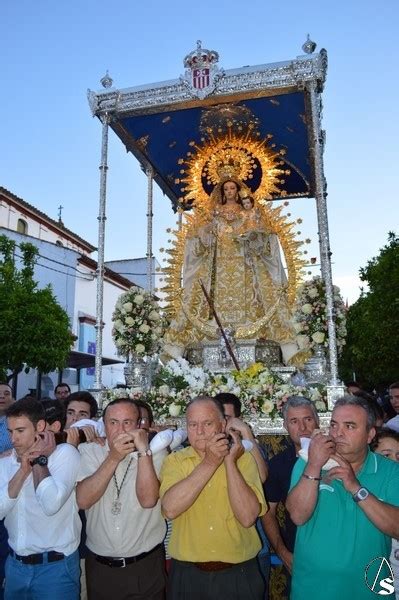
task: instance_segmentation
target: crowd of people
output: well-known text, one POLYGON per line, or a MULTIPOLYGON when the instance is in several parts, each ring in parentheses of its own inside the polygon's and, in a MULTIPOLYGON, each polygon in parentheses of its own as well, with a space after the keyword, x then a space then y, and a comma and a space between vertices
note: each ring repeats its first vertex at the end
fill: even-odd
POLYGON ((399 599, 399 381, 389 387, 390 407, 384 407, 360 390, 352 389, 335 403, 328 431, 321 430, 315 405, 303 396, 291 396, 283 406, 283 422, 288 435, 286 447, 271 458, 242 418, 240 399, 229 393, 193 398, 186 410, 187 442, 172 449, 172 443, 157 443, 168 437, 154 422, 150 405, 122 397, 108 403, 99 419, 97 402, 88 391, 70 393, 69 385, 59 384, 53 400, 28 397, 15 401, 8 383, 0 383, 0 532, 0 577, 3 583, 0 596, 8 600, 204 600, 263 600, 269 597, 270 572, 280 575, 279 598, 365 600, 379 594, 399 599))

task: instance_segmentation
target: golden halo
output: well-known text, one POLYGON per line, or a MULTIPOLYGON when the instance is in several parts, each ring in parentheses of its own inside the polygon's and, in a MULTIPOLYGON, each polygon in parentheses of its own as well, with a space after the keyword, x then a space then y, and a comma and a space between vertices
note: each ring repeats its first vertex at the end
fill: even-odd
POLYGON ((255 169, 259 166, 261 170, 261 180, 259 185, 253 193, 256 199, 272 199, 275 193, 281 194, 282 176, 287 172, 280 167, 284 164, 281 160, 282 152, 275 151, 270 143, 271 135, 260 141, 253 127, 249 125, 246 133, 237 134, 230 129, 219 137, 208 131, 208 139, 202 138, 203 145, 192 144, 193 150, 187 153, 187 157, 178 161, 181 166, 180 172, 182 176, 179 181, 182 185, 183 196, 180 200, 182 204, 195 202, 196 206, 207 203, 209 195, 204 188, 204 178, 209 186, 216 186, 230 177, 241 182, 248 182, 253 178, 255 169))

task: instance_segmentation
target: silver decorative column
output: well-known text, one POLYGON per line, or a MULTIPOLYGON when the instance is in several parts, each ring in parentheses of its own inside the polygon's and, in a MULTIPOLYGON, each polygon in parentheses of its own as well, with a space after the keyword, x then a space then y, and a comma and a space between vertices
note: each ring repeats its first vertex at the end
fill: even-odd
POLYGON ((317 212, 321 270, 321 275, 324 281, 326 288, 326 304, 329 342, 330 384, 334 386, 339 385, 338 374, 338 361, 333 301, 333 289, 331 263, 326 195, 326 183, 324 175, 323 162, 323 156, 325 137, 325 133, 321 128, 322 105, 321 96, 317 89, 317 82, 313 80, 307 84, 307 89, 309 93, 310 106, 312 118, 312 139, 310 145, 310 149, 313 154, 315 173, 315 195, 317 212))
POLYGON ((153 290, 152 274, 153 268, 152 238, 153 236, 153 170, 150 166, 146 170, 147 179, 148 183, 147 194, 147 252, 147 288, 150 294, 153 290))
POLYGON ((95 366, 95 389, 99 391, 102 389, 102 358, 103 326, 103 296, 104 274, 104 256, 105 234, 106 208, 106 194, 107 172, 108 168, 107 164, 108 144, 108 130, 110 119, 109 114, 106 113, 100 117, 102 124, 102 139, 100 173, 100 190, 98 223, 98 257, 96 275, 97 282, 96 297, 96 343, 95 366))

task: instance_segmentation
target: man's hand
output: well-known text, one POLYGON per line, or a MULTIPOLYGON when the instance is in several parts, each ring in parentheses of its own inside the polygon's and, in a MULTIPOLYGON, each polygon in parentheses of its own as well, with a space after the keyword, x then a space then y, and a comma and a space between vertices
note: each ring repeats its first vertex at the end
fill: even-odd
POLYGON ((66 443, 73 445, 76 449, 80 443, 79 430, 79 429, 75 427, 71 427, 65 430, 67 434, 66 443))
POLYGON ((146 430, 142 429, 137 429, 133 431, 132 431, 130 435, 132 435, 136 450, 142 452, 147 450, 149 446, 148 438, 148 434, 146 430))
POLYGON ((71 427, 65 430, 67 434, 67 438, 66 442, 72 445, 77 448, 82 441, 80 437, 80 430, 84 433, 86 443, 96 443, 102 446, 106 445, 105 444, 105 438, 99 437, 95 427, 91 425, 87 425, 79 427, 71 427))
POLYGON ((236 417, 230 417, 227 422, 226 429, 226 433, 230 433, 231 430, 236 431, 240 433, 242 439, 255 440, 250 426, 241 419, 236 417))
POLYGON ((284 565, 290 574, 292 573, 293 555, 286 547, 285 549, 280 552, 279 555, 284 565))
POLYGON ((20 465, 19 469, 8 483, 8 491, 9 497, 14 499, 17 498, 27 478, 32 472, 32 467, 31 462, 30 449, 20 457, 20 465))
POLYGON ((27 452, 23 454, 20 458, 20 469, 22 473, 26 476, 27 476, 32 472, 32 468, 31 461, 35 457, 32 457, 29 450, 27 452))
POLYGON ((33 445, 28 449, 27 453, 29 456, 30 460, 42 455, 48 457, 52 454, 56 447, 55 438, 53 432, 46 430, 36 435, 36 439, 33 445))
POLYGON ((87 444, 93 442, 97 440, 97 433, 95 427, 91 425, 86 425, 82 427, 77 428, 80 430, 84 432, 87 444))
POLYGON ((229 454, 228 439, 224 433, 218 433, 213 435, 211 439, 206 443, 205 450, 205 454, 204 461, 214 466, 219 466, 223 461, 225 457, 229 454))
POLYGON ((116 437, 109 441, 109 446, 110 450, 109 455, 112 459, 118 462, 122 461, 128 454, 136 450, 136 448, 133 437, 132 433, 120 433, 116 437))
POLYGON ((331 481, 336 479, 340 479, 346 491, 347 491, 353 495, 358 491, 361 486, 360 482, 357 479, 350 463, 344 458, 338 453, 330 455, 340 465, 329 470, 326 479, 327 481, 331 481))
POLYGON ((335 442, 331 436, 327 436, 321 433, 317 433, 311 440, 310 442, 308 454, 308 463, 309 467, 314 467, 319 470, 320 470, 327 461, 332 455, 335 451, 335 442))
POLYGON ((230 429, 229 432, 234 442, 232 443, 228 453, 225 458, 226 463, 232 462, 236 463, 239 458, 244 454, 244 448, 241 442, 241 438, 238 432, 237 433, 234 429, 230 429))

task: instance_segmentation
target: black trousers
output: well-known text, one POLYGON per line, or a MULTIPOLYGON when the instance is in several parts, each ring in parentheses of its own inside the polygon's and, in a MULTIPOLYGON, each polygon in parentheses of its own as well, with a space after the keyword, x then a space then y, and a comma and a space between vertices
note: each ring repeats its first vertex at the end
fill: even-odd
POLYGON ((192 563, 172 559, 171 568, 169 575, 169 579, 167 599, 172 600, 264 600, 265 590, 264 583, 258 567, 257 558, 247 561, 221 571, 203 571, 199 569, 192 563))
POLYGON ((122 568, 112 567, 99 563, 91 553, 86 559, 86 571, 88 600, 164 600, 166 580, 164 546, 136 563, 132 563, 122 568))

